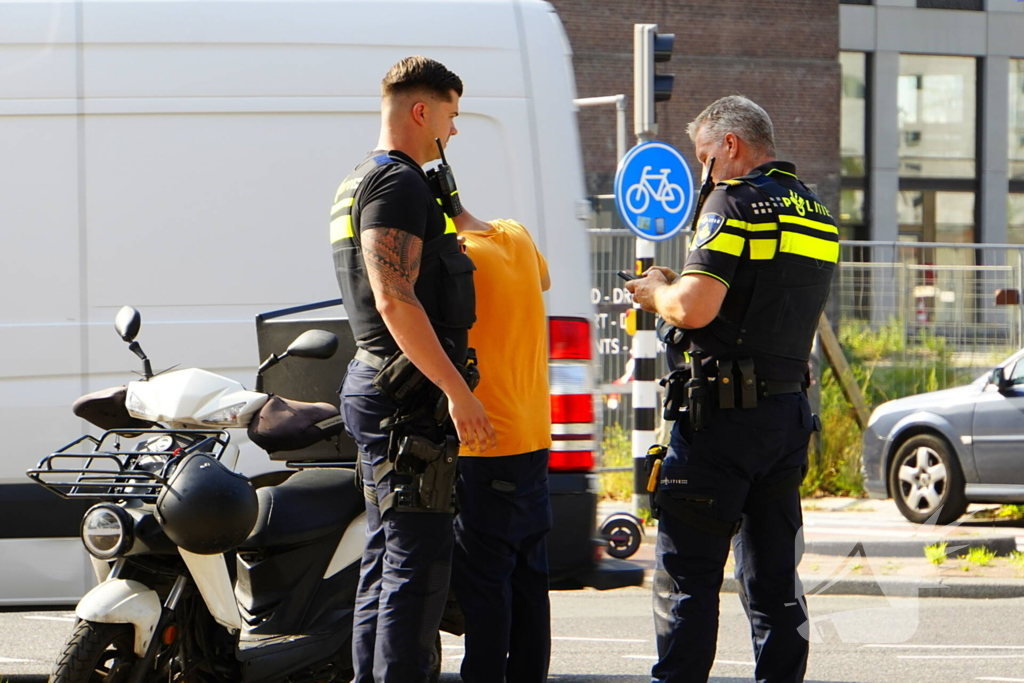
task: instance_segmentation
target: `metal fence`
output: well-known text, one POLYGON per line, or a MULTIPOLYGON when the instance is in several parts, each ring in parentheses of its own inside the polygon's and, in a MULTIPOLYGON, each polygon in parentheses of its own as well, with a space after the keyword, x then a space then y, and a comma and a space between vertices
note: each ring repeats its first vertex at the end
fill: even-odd
POLYGON ((1024 261, 1024 246, 940 243, 842 242, 838 280, 834 287, 833 302, 838 312, 838 332, 848 355, 874 376, 866 383, 876 389, 868 397, 875 404, 884 400, 967 383, 1022 346, 1022 320, 1020 300, 1024 261))
MULTIPOLYGON (((829 308, 834 325, 862 383, 873 386, 867 397, 873 403, 969 382, 1024 344, 1021 298, 1024 288, 1024 246, 928 243, 842 242, 840 262, 829 308)), ((603 424, 632 428, 630 337, 624 327, 631 302, 615 272, 633 267, 636 236, 619 226, 611 208, 599 203, 590 237, 593 279, 592 300, 596 307, 600 390, 604 400, 603 424)), ((658 243, 655 262, 679 270, 685 261, 688 235, 658 243)), ((663 355, 659 360, 659 376, 667 372, 663 355)))

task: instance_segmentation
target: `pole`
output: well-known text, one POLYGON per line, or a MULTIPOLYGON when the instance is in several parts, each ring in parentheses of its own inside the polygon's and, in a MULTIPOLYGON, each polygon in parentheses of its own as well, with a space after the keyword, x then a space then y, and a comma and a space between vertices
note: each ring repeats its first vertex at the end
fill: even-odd
POLYGON ((626 152, 627 137, 626 128, 627 97, 623 94, 616 95, 573 99, 573 103, 579 107, 597 106, 614 104, 616 108, 616 156, 617 162, 622 159, 626 152))
MULTIPOLYGON (((655 315, 640 309, 639 305, 635 303, 636 329, 633 340, 634 373, 632 391, 634 419, 632 438, 632 449, 634 468, 634 495, 633 500, 634 512, 639 516, 648 506, 645 466, 646 453, 650 446, 656 443, 656 412, 658 405, 656 374, 656 358, 658 346, 655 330, 655 315)), ((636 264, 638 272, 644 272, 654 264, 655 242, 637 237, 636 242, 636 264)))

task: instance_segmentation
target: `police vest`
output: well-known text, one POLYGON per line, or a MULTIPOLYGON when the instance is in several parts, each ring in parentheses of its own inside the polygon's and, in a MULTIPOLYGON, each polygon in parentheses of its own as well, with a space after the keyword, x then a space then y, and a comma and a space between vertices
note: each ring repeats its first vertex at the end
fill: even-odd
MULTIPOLYGON (((713 355, 720 359, 745 357, 774 357, 807 363, 819 319, 827 300, 838 257, 838 232, 832 219, 814 195, 800 182, 800 190, 788 189, 759 171, 728 181, 730 188, 745 185, 755 188, 774 215, 775 242, 770 256, 759 246, 758 259, 743 263, 737 269, 717 317, 703 329, 683 336, 698 345, 711 333, 717 343, 705 345, 719 348, 713 355)), ((770 228, 762 223, 757 229, 770 228)))
MULTIPOLYGON (((417 171, 429 186, 428 178, 419 167, 385 153, 366 160, 345 179, 339 188, 332 211, 330 234, 337 277, 353 334, 357 342, 388 334, 386 326, 377 309, 369 281, 360 241, 359 214, 359 189, 365 177, 386 164, 404 163, 417 171)), ((449 330, 465 331, 475 322, 475 293, 472 274, 475 267, 458 243, 455 226, 449 217, 444 216, 445 228, 442 234, 427 237, 423 243, 419 275, 414 287, 415 294, 440 338, 449 330)))

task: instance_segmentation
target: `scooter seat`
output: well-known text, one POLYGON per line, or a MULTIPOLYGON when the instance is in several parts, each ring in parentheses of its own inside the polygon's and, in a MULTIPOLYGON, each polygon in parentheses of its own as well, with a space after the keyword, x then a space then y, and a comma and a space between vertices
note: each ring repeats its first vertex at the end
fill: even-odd
POLYGON ((342 530, 365 510, 363 493, 355 487, 353 470, 318 468, 298 471, 282 484, 257 489, 259 508, 258 519, 249 537, 239 548, 248 550, 305 543, 342 530))

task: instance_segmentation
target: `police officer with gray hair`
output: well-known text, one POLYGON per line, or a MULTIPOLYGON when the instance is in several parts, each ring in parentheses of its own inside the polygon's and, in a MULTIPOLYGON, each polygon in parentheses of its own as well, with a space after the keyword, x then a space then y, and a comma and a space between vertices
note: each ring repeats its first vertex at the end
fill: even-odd
POLYGON ((672 373, 667 379, 666 418, 676 419, 668 448, 654 446, 648 456, 652 505, 659 520, 654 587, 656 633, 659 659, 651 672, 656 683, 706 683, 715 657, 723 569, 732 543, 741 600, 751 624, 757 682, 792 683, 804 680, 808 651, 806 606, 796 571, 802 546, 799 486, 806 471, 808 443, 817 418, 811 414, 806 395, 809 355, 817 323, 826 302, 839 251, 837 227, 828 210, 797 176, 794 164, 777 160, 772 123, 766 112, 751 100, 733 95, 712 103, 688 126, 698 159, 713 186, 699 214, 688 258, 681 274, 656 266, 626 286, 642 309, 660 314, 659 336, 667 345, 672 373))

